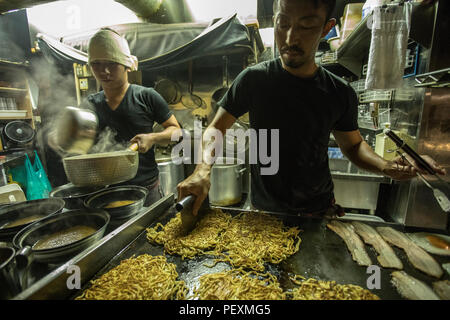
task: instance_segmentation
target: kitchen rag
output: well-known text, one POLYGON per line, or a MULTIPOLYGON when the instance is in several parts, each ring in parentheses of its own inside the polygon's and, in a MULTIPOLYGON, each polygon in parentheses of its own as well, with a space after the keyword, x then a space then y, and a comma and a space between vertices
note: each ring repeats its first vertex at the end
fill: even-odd
POLYGON ((99 60, 104 60, 118 63, 130 68, 132 71, 136 71, 138 66, 138 60, 135 56, 131 55, 127 41, 114 30, 107 28, 102 28, 90 39, 88 47, 88 62, 90 63, 99 60))
POLYGON ((401 5, 391 5, 374 8, 373 13, 372 33, 365 88, 370 90, 379 89, 394 89, 402 87, 402 81, 406 60, 406 56, 410 26, 411 11, 412 7, 411 3, 405 3, 401 5))

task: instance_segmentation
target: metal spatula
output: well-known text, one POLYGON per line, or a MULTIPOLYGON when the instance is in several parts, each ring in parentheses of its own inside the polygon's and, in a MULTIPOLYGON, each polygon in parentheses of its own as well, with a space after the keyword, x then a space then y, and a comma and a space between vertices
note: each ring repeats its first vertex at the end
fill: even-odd
POLYGON ((207 213, 210 209, 209 203, 209 199, 208 197, 204 200, 200 209, 197 215, 195 217, 192 213, 192 207, 195 200, 195 196, 190 195, 176 203, 175 208, 179 211, 181 215, 183 234, 187 234, 191 232, 195 227, 200 217, 207 213))
POLYGON ((423 175, 417 172, 418 177, 419 176, 426 186, 430 188, 433 192, 434 196, 444 212, 450 212, 450 201, 446 195, 440 190, 431 186, 431 185, 423 176, 423 175))
MULTIPOLYGON (((425 185, 431 189, 435 198, 444 212, 450 212, 450 201, 446 195, 442 191, 438 189, 433 187, 423 176, 423 175, 418 172, 416 172, 417 176, 423 181, 425 185)), ((403 160, 407 162, 412 166, 411 162, 407 159, 404 155, 397 151, 397 154, 401 156, 403 160)), ((439 178, 437 174, 434 175, 439 178)))

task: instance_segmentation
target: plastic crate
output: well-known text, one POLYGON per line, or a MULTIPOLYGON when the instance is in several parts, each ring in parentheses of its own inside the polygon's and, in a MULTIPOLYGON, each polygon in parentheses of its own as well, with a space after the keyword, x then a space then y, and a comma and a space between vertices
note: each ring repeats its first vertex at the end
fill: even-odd
POLYGON ((391 90, 367 90, 360 94, 359 99, 360 103, 383 102, 391 101, 393 91, 391 90))

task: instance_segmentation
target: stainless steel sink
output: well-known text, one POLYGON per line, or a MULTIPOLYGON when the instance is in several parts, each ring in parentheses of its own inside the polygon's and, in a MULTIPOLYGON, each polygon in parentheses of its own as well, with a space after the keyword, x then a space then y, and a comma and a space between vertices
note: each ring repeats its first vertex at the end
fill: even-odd
POLYGON ((330 159, 330 167, 334 184, 335 197, 338 204, 345 208, 362 209, 370 210, 371 213, 374 213, 377 207, 380 183, 390 183, 390 179, 385 177, 373 174, 360 169, 346 159, 330 159))

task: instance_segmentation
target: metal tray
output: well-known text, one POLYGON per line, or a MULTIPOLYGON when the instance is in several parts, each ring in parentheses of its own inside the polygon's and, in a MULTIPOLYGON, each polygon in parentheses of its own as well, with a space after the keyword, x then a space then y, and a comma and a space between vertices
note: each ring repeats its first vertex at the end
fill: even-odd
MULTIPOLYGON (((145 228, 159 222, 166 224, 176 213, 172 207, 173 195, 163 199, 147 212, 139 215, 106 237, 101 243, 68 262, 42 281, 16 297, 16 299, 73 299, 78 296, 89 287, 89 280, 97 278, 119 264, 122 260, 143 254, 158 255, 164 254, 163 246, 151 245, 146 238, 145 228), (68 290, 65 282, 68 276, 65 271, 71 264, 76 264, 82 268, 82 286, 80 290, 68 290), (132 236, 133 231, 136 236, 132 236)), ((326 227, 328 220, 316 219, 293 216, 278 215, 286 225, 299 226, 302 231, 300 235, 302 241, 298 252, 278 265, 266 264, 266 271, 277 276, 283 289, 287 290, 296 287, 288 278, 295 274, 310 278, 314 278, 328 281, 333 280, 342 284, 355 284, 367 289, 367 280, 371 274, 367 274, 367 268, 358 266, 353 260, 342 239, 326 227)), ((204 265, 211 265, 215 257, 209 256, 201 256, 194 259, 183 260, 178 256, 166 255, 168 261, 176 265, 180 279, 185 281, 191 292, 194 287, 198 285, 198 279, 202 274, 219 272, 231 268, 227 263, 218 263, 213 269, 204 265)), ((393 270, 381 268, 381 290, 370 290, 382 299, 394 300, 402 299, 390 282, 391 278, 390 274, 393 270)), ((431 286, 432 282, 436 280, 413 268, 402 250, 395 248, 393 249, 404 264, 404 271, 431 286)), ((364 221, 373 226, 389 226, 404 231, 401 225, 376 221, 364 221)), ((371 246, 366 246, 367 251, 374 265, 378 265, 375 251, 371 246)), ((433 255, 439 263, 448 263, 450 259, 433 255)), ((246 210, 234 209, 226 210, 233 215, 246 210)), ((445 274, 441 280, 449 279, 449 275, 445 274)))

